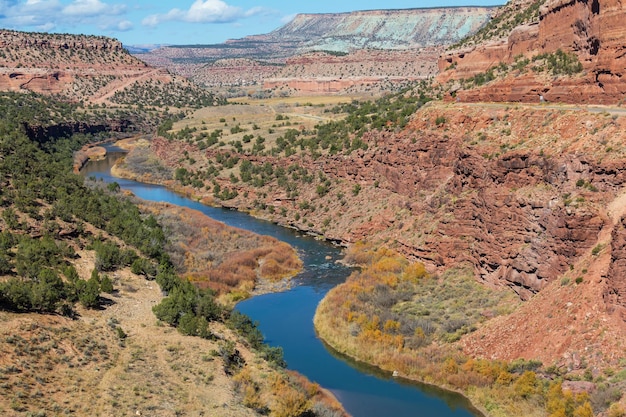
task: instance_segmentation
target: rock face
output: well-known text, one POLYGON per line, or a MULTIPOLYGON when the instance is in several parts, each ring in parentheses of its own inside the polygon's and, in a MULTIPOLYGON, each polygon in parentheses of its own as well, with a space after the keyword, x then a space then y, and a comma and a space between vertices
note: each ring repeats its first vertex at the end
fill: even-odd
MULTIPOLYGON (((507 284, 524 299, 541 290, 556 277, 565 272, 572 262, 597 241, 598 234, 604 223, 601 214, 592 207, 572 209, 563 206, 558 194, 540 192, 542 187, 565 190, 578 168, 587 164, 577 158, 566 158, 554 160, 525 152, 516 152, 491 160, 476 152, 465 148, 462 141, 427 135, 421 135, 415 144, 406 138, 391 135, 384 138, 385 146, 372 153, 360 157, 356 155, 348 160, 330 160, 324 170, 342 178, 353 178, 358 182, 372 183, 381 178, 394 195, 401 195, 406 199, 409 210, 417 216, 424 232, 422 239, 416 240, 409 234, 400 233, 396 238, 402 253, 430 262, 432 266, 445 268, 463 262, 473 263, 479 278, 493 285, 507 284), (531 197, 514 191, 518 189, 532 190, 531 197), (416 190, 425 197, 420 199, 416 190)), ((363 229, 363 238, 378 231, 363 229)))
POLYGON ((0 90, 5 91, 15 91, 26 90, 44 93, 55 94, 61 93, 64 89, 66 85, 70 84, 74 79, 73 75, 63 71, 32 70, 24 69, 5 69, 0 75, 0 90))
POLYGON ((626 55, 623 44, 626 34, 623 23, 626 18, 626 8, 622 2, 615 0, 552 0, 540 8, 539 23, 520 26, 511 31, 507 39, 494 41, 462 50, 451 51, 439 59, 440 81, 470 77, 495 67, 500 63, 513 64, 519 55, 531 58, 540 54, 553 53, 559 50, 574 53, 582 64, 583 74, 572 76, 548 77, 532 73, 521 74, 516 71, 481 88, 459 92, 460 99, 470 101, 536 101, 539 94, 551 101, 559 101, 571 103, 595 103, 614 104, 620 102, 626 94, 626 55))
POLYGON ((604 296, 605 301, 610 307, 621 315, 622 319, 626 322, 626 218, 622 217, 613 230, 611 244, 611 265, 608 274, 608 280, 609 284, 604 296))

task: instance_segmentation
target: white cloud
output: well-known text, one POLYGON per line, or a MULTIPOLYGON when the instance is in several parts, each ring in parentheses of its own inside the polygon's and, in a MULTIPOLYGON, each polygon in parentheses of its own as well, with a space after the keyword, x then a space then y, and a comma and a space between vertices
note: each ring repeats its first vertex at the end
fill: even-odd
POLYGON ((159 21, 158 15, 152 15, 148 16, 142 20, 142 24, 145 26, 150 26, 152 27, 158 25, 159 21))
POLYGON ((122 5, 111 5, 104 3, 99 0, 74 0, 73 2, 63 8, 62 13, 71 16, 86 16, 84 17, 103 15, 117 15, 121 13, 125 10, 126 6, 122 5))
POLYGON ((42 25, 36 27, 37 31, 44 32, 49 32, 55 29, 56 25, 53 23, 49 22, 42 25))
POLYGON ((263 8, 257 7, 247 10, 234 6, 228 4, 221 0, 195 0, 188 10, 182 10, 177 8, 171 9, 167 14, 156 14, 148 16, 142 20, 142 24, 149 26, 155 26, 161 22, 172 21, 180 21, 192 23, 227 23, 234 22, 240 19, 260 14, 264 12, 263 8))
MULTIPOLYGON (((114 17, 124 14, 127 8, 124 4, 110 4, 100 0, 74 0, 62 2, 58 0, 0 0, 0 26, 24 30, 33 30, 48 31, 54 29, 66 30, 83 25, 101 25, 103 18, 107 20, 118 19, 114 17)), ((128 21, 116 21, 111 27, 128 27, 128 21)))
POLYGON ((116 28, 119 31, 127 31, 132 29, 133 27, 133 23, 127 20, 124 20, 117 23, 116 28))

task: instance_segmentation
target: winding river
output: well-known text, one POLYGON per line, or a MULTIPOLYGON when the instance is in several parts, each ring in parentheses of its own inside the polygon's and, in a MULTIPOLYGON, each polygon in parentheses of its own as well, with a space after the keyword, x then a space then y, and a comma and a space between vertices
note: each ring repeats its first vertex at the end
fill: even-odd
POLYGON ((464 397, 455 393, 393 377, 388 373, 344 357, 322 342, 316 335, 312 320, 316 307, 328 290, 344 281, 350 273, 350 269, 335 262, 341 255, 340 249, 330 244, 239 212, 206 206, 179 195, 162 187, 111 177, 110 172, 111 165, 121 154, 121 150, 111 147, 107 160, 88 163, 81 172, 88 177, 92 176, 107 182, 117 181, 122 188, 145 200, 168 202, 198 210, 211 217, 232 226, 271 236, 286 242, 297 249, 304 263, 304 270, 295 279, 295 284, 291 290, 284 292, 257 296, 239 303, 237 308, 259 323, 259 327, 269 344, 282 347, 289 368, 301 373, 330 391, 337 397, 347 411, 355 417, 477 417, 481 416, 464 397))

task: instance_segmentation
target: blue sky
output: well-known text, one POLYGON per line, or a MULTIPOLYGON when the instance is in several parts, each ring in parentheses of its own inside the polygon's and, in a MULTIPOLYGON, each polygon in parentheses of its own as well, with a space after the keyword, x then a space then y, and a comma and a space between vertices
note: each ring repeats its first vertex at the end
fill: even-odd
POLYGON ((502 5, 505 0, 386 0, 382 1, 352 0, 317 0, 302 2, 278 0, 185 0, 173 1, 145 0, 0 0, 0 28, 41 32, 79 33, 115 37, 127 45, 156 44, 204 44, 221 43, 228 39, 240 38, 249 35, 267 33, 281 26, 299 13, 330 13, 360 10, 393 9, 472 5, 502 5))

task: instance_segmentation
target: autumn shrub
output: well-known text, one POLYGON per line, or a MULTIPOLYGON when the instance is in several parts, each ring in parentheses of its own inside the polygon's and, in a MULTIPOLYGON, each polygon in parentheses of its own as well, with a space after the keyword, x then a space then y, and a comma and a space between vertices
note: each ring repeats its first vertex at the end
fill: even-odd
POLYGON ((304 415, 305 412, 311 408, 311 402, 305 392, 292 384, 289 381, 282 378, 276 378, 273 383, 272 389, 275 396, 275 402, 270 413, 272 417, 291 417, 304 415))
POLYGON ((366 265, 372 262, 375 253, 372 244, 362 241, 358 241, 347 249, 346 249, 343 261, 350 265, 366 265))
POLYGON ((608 417, 622 417, 626 416, 626 412, 622 406, 620 404, 614 403, 609 407, 608 412, 608 417))
POLYGON ((250 408, 263 415, 267 415, 270 411, 265 402, 261 397, 262 389, 259 383, 255 381, 248 367, 246 367, 233 377, 233 381, 235 384, 235 388, 243 397, 243 403, 246 407, 250 408))
POLYGON ((243 230, 229 227, 222 223, 203 217, 197 216, 195 212, 185 211, 172 212, 159 210, 156 217, 164 223, 169 232, 170 240, 168 251, 172 253, 171 258, 176 267, 177 272, 183 274, 198 286, 204 288, 210 288, 220 294, 236 291, 242 294, 252 290, 259 276, 266 278, 275 279, 291 276, 300 270, 302 264, 294 250, 288 245, 268 236, 259 236, 243 230), (189 221, 189 216, 193 216, 193 222, 189 221))

